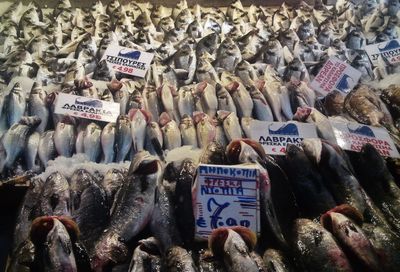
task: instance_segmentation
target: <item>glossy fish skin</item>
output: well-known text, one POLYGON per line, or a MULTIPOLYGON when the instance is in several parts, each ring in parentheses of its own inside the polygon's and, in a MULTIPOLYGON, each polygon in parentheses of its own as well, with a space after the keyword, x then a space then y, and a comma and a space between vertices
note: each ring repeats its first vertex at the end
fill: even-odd
POLYGON ((182 116, 181 122, 179 126, 182 138, 182 145, 190 145, 194 147, 198 147, 196 130, 193 121, 191 117, 187 115, 183 115, 185 116, 182 116))
POLYGON ((150 237, 146 239, 139 241, 139 245, 135 249, 133 253, 132 259, 129 267, 128 272, 139 272, 152 271, 157 272, 161 271, 161 260, 159 251, 158 246, 158 241, 154 237, 150 237))
POLYGON ((377 254, 376 254, 374 249, 361 227, 356 224, 352 219, 341 212, 334 209, 322 215, 321 220, 322 225, 334 235, 338 242, 344 250, 347 250, 347 254, 354 257, 360 266, 367 270, 374 271, 380 271, 380 266, 377 254))
POLYGON ((193 114, 193 118, 196 125, 196 129, 198 142, 200 148, 204 148, 208 144, 214 140, 216 135, 216 130, 214 124, 213 124, 211 119, 207 114, 200 112, 196 112, 193 114))
POLYGON ((101 134, 102 130, 101 130, 100 126, 95 123, 91 122, 86 128, 83 134, 83 146, 84 152, 87 156, 90 161, 97 162, 101 153, 101 134))
POLYGON ((298 257, 302 264, 302 269, 309 271, 353 271, 347 258, 343 251, 337 244, 333 236, 319 224, 307 219, 297 219, 294 224, 293 231, 293 247, 298 257))
POLYGON ((46 130, 48 121, 49 119, 49 111, 47 107, 46 100, 47 93, 43 90, 41 85, 35 82, 30 93, 28 105, 28 112, 30 116, 38 116, 41 120, 41 124, 37 127, 36 131, 40 133, 42 133, 46 130))
POLYGON ((116 194, 117 194, 122 186, 124 180, 124 176, 123 172, 117 169, 111 169, 106 172, 106 173, 100 183, 101 186, 104 190, 107 196, 107 200, 109 208, 110 206, 111 208, 113 204, 115 199, 116 194))
POLYGON ((115 148, 114 150, 115 142, 115 132, 116 130, 115 123, 108 123, 103 129, 101 135, 101 144, 103 152, 104 158, 103 162, 106 163, 111 163, 114 161, 115 153, 115 148))
POLYGON ((219 118, 224 121, 223 122, 223 126, 225 133, 226 136, 229 142, 233 140, 242 138, 242 134, 241 127, 239 123, 239 120, 235 113, 222 111, 218 111, 218 118, 219 118))
POLYGON ((317 218, 319 216, 323 213, 335 207, 337 204, 323 182, 322 177, 318 172, 314 165, 311 163, 301 148, 295 145, 289 145, 286 150, 286 157, 290 171, 287 171, 292 182, 297 202, 300 207, 302 212, 302 216, 311 219, 317 218))
POLYGON ((400 212, 399 207, 400 195, 400 191, 388 169, 384 160, 376 149, 371 144, 367 144, 362 147, 361 153, 353 154, 349 154, 353 165, 359 178, 360 183, 367 193, 378 207, 382 210, 385 216, 386 220, 388 220, 397 231, 400 231, 400 212))
POLYGON ((295 271, 293 266, 288 260, 284 254, 281 251, 273 249, 268 249, 264 252, 263 256, 263 260, 267 268, 267 271, 282 272, 291 272, 295 271))
POLYGON ((168 114, 164 112, 164 113, 161 114, 160 118, 160 122, 161 130, 163 133, 163 138, 164 148, 168 150, 172 150, 173 149, 181 146, 182 145, 182 141, 179 128, 177 124, 174 120, 172 120, 168 114))
POLYGON ((22 89, 19 83, 16 83, 10 92, 6 99, 7 118, 9 127, 19 122, 19 121, 24 114, 26 109, 26 104, 25 93, 22 89))
POLYGON ((40 136, 38 150, 38 155, 43 166, 46 168, 47 166, 48 161, 53 159, 57 156, 57 152, 55 147, 54 138, 54 130, 49 130, 47 131, 46 131, 40 136))
POLYGON ((131 147, 132 143, 131 128, 131 124, 128 116, 126 115, 120 115, 117 120, 116 127, 116 138, 115 142, 116 156, 116 162, 120 162, 124 161, 131 147))
POLYGON ((76 124, 72 118, 65 117, 61 122, 57 123, 57 125, 55 129, 54 137, 54 141, 57 152, 60 156, 71 157, 75 149, 76 134, 74 125, 76 124))
POLYGON ((75 171, 71 178, 70 185, 71 202, 72 202, 71 210, 72 218, 77 224, 80 230, 80 240, 90 253, 93 249, 94 243, 97 241, 103 231, 108 219, 109 211, 106 194, 102 188, 97 185, 93 176, 85 170, 81 169, 75 171))
POLYGON ((94 271, 103 271, 108 264, 123 261, 127 258, 127 246, 125 243, 133 239, 146 226, 150 219, 153 212, 156 184, 161 182, 162 175, 160 162, 152 157, 147 152, 143 151, 136 154, 132 162, 128 175, 125 179, 114 205, 115 207, 109 221, 110 223, 107 229, 96 243, 92 265, 94 271))
POLYGON ((253 111, 255 116, 257 120, 264 121, 273 121, 274 119, 272 111, 266 99, 260 91, 254 86, 250 86, 250 87, 249 91, 253 101, 254 106, 253 111))
POLYGON ((40 134, 37 132, 35 132, 31 134, 27 140, 26 148, 24 154, 25 152, 25 159, 28 171, 29 170, 31 170, 35 172, 40 170, 40 166, 37 164, 38 154, 38 149, 40 138, 40 134))
POLYGON ((167 251, 165 259, 166 259, 166 267, 168 271, 175 272, 198 272, 198 270, 190 254, 183 248, 178 246, 174 246, 167 251))
POLYGON ((213 86, 206 82, 202 82, 196 85, 196 92, 200 98, 199 97, 200 101, 201 107, 204 113, 208 114, 210 117, 214 117, 216 114, 218 108, 218 102, 215 89, 213 86))
POLYGON ((237 114, 237 110, 234 102, 230 94, 226 89, 225 87, 224 87, 220 84, 216 84, 216 93, 218 101, 218 108, 219 110, 223 110, 233 112, 236 114, 237 114))
POLYGON ((239 118, 246 117, 252 117, 253 105, 254 107, 253 102, 250 95, 244 86, 244 85, 236 81, 229 83, 229 85, 225 87, 230 93, 235 104, 237 110, 237 114, 239 118))
POLYGON ((217 258, 215 258, 209 250, 205 250, 204 252, 201 252, 199 260, 199 271, 202 272, 222 272, 226 271, 226 270, 222 261, 217 258))
POLYGON ((156 122, 151 122, 147 124, 146 131, 145 150, 149 151, 151 155, 161 155, 163 152, 162 148, 163 146, 163 134, 158 123, 156 122))
POLYGON ((131 130, 133 145, 133 150, 136 152, 142 151, 144 148, 146 130, 146 126, 150 119, 149 115, 146 111, 138 109, 131 109, 128 114, 131 120, 131 130))

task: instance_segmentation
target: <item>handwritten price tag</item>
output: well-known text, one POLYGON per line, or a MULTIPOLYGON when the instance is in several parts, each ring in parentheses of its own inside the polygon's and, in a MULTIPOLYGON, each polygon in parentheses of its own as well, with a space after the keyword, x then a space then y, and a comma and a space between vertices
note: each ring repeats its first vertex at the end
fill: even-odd
POLYGON ((196 221, 196 239, 207 239, 212 230, 219 227, 240 226, 246 227, 258 234, 260 232, 259 207, 259 191, 258 187, 259 171, 256 166, 246 165, 241 165, 229 166, 200 164, 198 168, 198 173, 195 187, 196 193, 196 199, 194 208, 196 221))

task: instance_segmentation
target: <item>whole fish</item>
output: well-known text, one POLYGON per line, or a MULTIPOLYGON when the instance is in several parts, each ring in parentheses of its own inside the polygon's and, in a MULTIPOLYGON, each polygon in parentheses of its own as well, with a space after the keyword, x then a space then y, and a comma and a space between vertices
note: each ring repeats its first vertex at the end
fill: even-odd
POLYGON ((193 118, 196 125, 196 129, 198 142, 199 147, 202 148, 206 147, 208 143, 212 142, 215 139, 216 135, 216 130, 214 125, 210 117, 206 114, 202 112, 196 112, 193 114, 193 118))
POLYGON ((368 238, 362 229, 357 223, 363 217, 353 208, 346 205, 342 205, 333 209, 322 215, 321 220, 322 225, 329 231, 332 233, 342 247, 352 253, 351 255, 355 257, 360 266, 367 270, 376 271, 380 271, 380 266, 377 254, 376 253, 368 238))
POLYGON ((176 91, 174 87, 166 84, 164 84, 158 89, 159 95, 161 98, 162 103, 164 108, 164 110, 173 120, 178 121, 179 121, 179 115, 178 110, 175 106, 174 100, 174 96, 176 96, 176 91))
POLYGON ((218 48, 216 55, 216 59, 217 61, 216 66, 229 72, 233 73, 238 63, 242 62, 242 56, 239 48, 235 42, 230 38, 229 37, 222 41, 222 42, 218 48))
POLYGON ((250 95, 252 98, 254 106, 253 110, 255 118, 258 120, 263 121, 273 121, 274 119, 272 111, 266 99, 260 91, 253 85, 252 84, 249 88, 250 95))
POLYGON ((106 194, 102 188, 95 182, 95 178, 87 171, 83 169, 77 169, 72 175, 70 179, 71 212, 72 217, 79 227, 80 233, 80 240, 89 252, 91 252, 95 243, 100 236, 108 220, 109 210, 106 194))
POLYGON ((57 125, 55 129, 54 136, 54 142, 57 152, 60 156, 71 157, 75 149, 75 143, 76 139, 75 130, 75 121, 72 117, 66 116, 57 124, 57 125))
POLYGON ((2 171, 4 167, 11 168, 16 160, 22 153, 26 147, 29 136, 40 123, 40 119, 37 117, 23 117, 19 122, 15 124, 5 133, 1 139, 1 143, 3 147, 6 154, 6 157, 1 160, 0 164, 2 171))
POLYGON ((306 83, 301 81, 292 80, 288 87, 292 109, 294 112, 298 107, 302 107, 306 106, 310 107, 314 107, 316 98, 316 96, 315 91, 308 87, 306 83))
POLYGON ((198 147, 196 129, 193 122, 192 118, 188 115, 183 115, 179 127, 181 133, 182 139, 182 145, 190 145, 194 147, 198 147))
POLYGON ((179 79, 181 79, 182 83, 186 85, 192 83, 193 80, 195 75, 196 67, 197 60, 195 52, 190 46, 187 45, 182 47, 175 53, 174 58, 175 72, 177 75, 179 79))
POLYGON ((30 116, 38 116, 41 120, 41 124, 37 127, 36 131, 40 133, 42 133, 46 130, 49 118, 49 109, 47 108, 46 99, 47 94, 46 93, 43 89, 40 83, 35 82, 32 87, 29 97, 28 108, 28 112, 30 116))
POLYGON ((181 120, 182 119, 184 115, 192 116, 193 112, 195 111, 195 107, 194 96, 192 90, 193 89, 188 86, 184 86, 179 89, 178 94, 178 108, 180 116, 181 120))
POLYGON ((162 111, 161 108, 162 107, 157 95, 157 92, 154 86, 146 86, 144 89, 142 94, 143 98, 144 109, 151 113, 152 119, 153 121, 158 122, 159 115, 160 115, 162 111))
POLYGON ((124 176, 123 172, 117 169, 109 169, 105 174, 100 184, 101 186, 104 190, 107 196, 108 206, 112 208, 116 195, 122 186, 124 180, 124 176))
POLYGON ((206 82, 202 82, 196 85, 196 94, 199 96, 201 107, 204 113, 205 113, 212 118, 216 115, 218 104, 218 102, 215 89, 213 86, 206 82))
POLYGON ((223 228, 214 229, 210 236, 209 241, 209 245, 214 255, 219 257, 224 260, 225 265, 229 271, 250 271, 254 272, 259 271, 256 263, 250 255, 250 252, 253 248, 257 240, 256 235, 249 230, 243 227, 237 227, 233 229, 223 228))
POLYGON ((146 134, 145 149, 153 155, 157 155, 161 156, 163 153, 163 148, 162 150, 163 144, 163 134, 158 123, 156 122, 149 122, 146 128, 146 134))
POLYGON ((126 88, 123 88, 123 84, 114 78, 108 85, 108 87, 113 94, 114 98, 114 102, 119 103, 120 105, 120 114, 126 114, 127 112, 127 107, 129 98, 129 94, 126 88))
POLYGON ((128 249, 126 243, 132 240, 148 223, 153 212, 155 195, 156 184, 161 182, 162 174, 160 162, 154 158, 150 156, 148 152, 143 151, 136 154, 132 161, 131 166, 122 186, 120 193, 115 201, 115 207, 109 221, 109 224, 105 231, 96 243, 92 265, 94 271, 104 271, 104 268, 109 264, 123 261, 127 259, 128 249))
POLYGON ((321 176, 314 165, 309 160, 301 148, 295 145, 289 145, 286 150, 286 155, 287 161, 290 171, 287 172, 292 182, 295 195, 303 217, 311 219, 317 218, 323 213, 335 207, 336 203, 333 197, 324 184, 321 176))
POLYGON ((95 123, 91 122, 86 128, 83 134, 83 149, 85 154, 88 158, 90 161, 97 162, 98 159, 101 154, 101 135, 102 131, 100 127, 100 126, 95 123))
POLYGON ((35 132, 31 134, 27 140, 26 148, 24 154, 25 152, 25 158, 27 169, 35 172, 41 169, 37 162, 38 156, 38 149, 40 138, 40 134, 37 132, 35 132))
POLYGON ((327 231, 320 225, 308 219, 299 218, 295 221, 293 229, 293 247, 303 267, 309 271, 353 271, 353 270, 348 259, 336 242, 332 234, 327 231))
POLYGON ((131 148, 132 143, 131 128, 131 124, 130 119, 128 115, 121 114, 117 119, 116 128, 115 144, 116 154, 116 162, 120 162, 124 161, 131 148))
POLYGON ((104 158, 104 163, 110 163, 114 161, 115 155, 115 151, 114 147, 115 145, 116 131, 116 127, 115 123, 108 123, 103 129, 101 135, 101 144, 103 152, 104 158))
POLYGON ((46 169, 48 162, 48 161, 54 159, 57 155, 57 153, 54 141, 54 130, 49 130, 47 131, 46 131, 41 135, 40 136, 38 148, 38 155, 42 164, 46 169))
POLYGON ((150 118, 149 113, 144 110, 136 109, 131 109, 128 114, 131 121, 131 133, 132 137, 133 145, 132 145, 134 152, 138 152, 144 150, 145 139, 146 131, 146 127, 149 122, 150 122, 150 118))
POLYGON ((15 84, 8 95, 6 99, 6 110, 8 123, 9 127, 19 122, 20 118, 21 119, 25 112, 26 108, 26 102, 25 93, 22 89, 19 83, 15 83, 15 84))
POLYGON ((40 208, 40 215, 56 216, 60 216, 62 215, 66 216, 70 215, 71 200, 70 193, 70 187, 68 182, 66 178, 59 172, 55 172, 48 176, 44 184, 43 190, 38 204, 40 208))
POLYGON ((165 112, 161 114, 159 123, 160 121, 161 130, 163 133, 163 142, 165 149, 170 150, 181 146, 182 145, 182 141, 180 132, 179 128, 177 124, 174 120, 172 120, 168 113, 165 112))
POLYGON ((201 38, 198 42, 196 48, 196 55, 198 56, 198 60, 201 62, 203 53, 207 52, 208 53, 212 56, 216 53, 219 44, 220 38, 218 34, 219 33, 213 32, 201 38))
POLYGON ((221 110, 237 113, 236 107, 234 102, 230 94, 226 89, 225 87, 224 87, 220 84, 216 84, 216 93, 218 101, 218 109, 221 110))
POLYGON ((226 86, 225 87, 229 92, 231 95, 236 107, 238 116, 239 118, 246 117, 251 117, 252 115, 253 107, 254 105, 250 95, 246 89, 243 84, 237 81, 233 81, 226 86))
POLYGON ((223 126, 225 133, 226 136, 229 142, 236 139, 242 138, 242 132, 241 127, 239 123, 239 120, 235 113, 231 112, 222 111, 218 111, 218 118, 222 120, 223 120, 223 126))
MULTIPOLYGON (((198 57, 198 61, 196 71, 196 78, 198 82, 201 82, 205 81, 211 84, 212 84, 219 81, 219 78, 217 73, 211 62, 213 61, 209 59, 208 59, 206 54, 209 54, 206 52, 204 53, 198 57)), ((212 56, 209 57, 212 58, 212 56)))

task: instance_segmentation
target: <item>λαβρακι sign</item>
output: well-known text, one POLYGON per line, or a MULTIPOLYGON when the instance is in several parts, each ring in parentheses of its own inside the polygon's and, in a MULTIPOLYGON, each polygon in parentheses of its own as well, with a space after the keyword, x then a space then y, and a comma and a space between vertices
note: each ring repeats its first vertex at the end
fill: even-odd
POLYGON ((105 59, 111 68, 115 71, 131 75, 141 77, 145 77, 146 73, 149 68, 154 55, 150 53, 145 52, 120 46, 113 43, 108 46, 101 60, 105 59))
POLYGON ((259 235, 260 230, 259 209, 259 168, 254 165, 236 165, 232 166, 224 165, 215 165, 199 164, 195 188, 195 194, 196 198, 194 202, 195 226, 196 239, 207 239, 213 229, 220 227, 239 226, 243 226, 248 228, 259 235))

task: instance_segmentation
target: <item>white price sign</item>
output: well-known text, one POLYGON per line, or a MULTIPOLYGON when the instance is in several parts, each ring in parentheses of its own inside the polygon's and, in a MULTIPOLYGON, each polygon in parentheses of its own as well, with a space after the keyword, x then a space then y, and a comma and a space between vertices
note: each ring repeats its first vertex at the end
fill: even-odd
POLYGON ((200 164, 198 168, 197 178, 195 188, 195 194, 196 198, 194 203, 195 223, 195 233, 197 239, 207 239, 213 229, 220 227, 238 226, 243 226, 248 228, 257 234, 260 234, 259 203, 259 170, 257 166, 249 165, 236 165, 232 166, 226 165, 214 165, 200 164))
POLYGON ((359 80, 361 76, 361 72, 357 70, 348 64, 339 59, 335 57, 331 57, 324 65, 321 69, 317 75, 313 80, 310 85, 311 87, 325 97, 330 91, 336 90, 345 95, 351 91, 355 87, 359 80))
POLYGON ((299 146, 304 138, 314 138, 318 137, 317 135, 316 128, 314 124, 303 123, 293 122, 272 122, 253 120, 250 125, 250 138, 259 142, 263 147, 266 153, 272 155, 285 155, 286 149, 287 144, 295 144, 299 146))
POLYGON ((399 158, 400 156, 390 136, 385 128, 369 126, 361 124, 354 122, 339 122, 330 120, 338 144, 342 149, 352 151, 360 152, 363 145, 367 143, 372 144, 382 156, 389 157, 399 158))
POLYGON ((110 44, 103 55, 102 60, 105 59, 112 69, 118 72, 135 76, 141 77, 145 77, 146 73, 150 66, 152 60, 154 56, 154 54, 149 53, 136 50, 120 46, 116 44, 110 44))
POLYGON ((71 116, 88 119, 109 122, 116 122, 117 119, 120 113, 120 105, 116 103, 85 97, 68 94, 64 93, 60 93, 56 99, 55 112, 57 114, 69 115, 71 116))
POLYGON ((400 39, 396 39, 376 44, 366 45, 365 49, 373 65, 375 65, 375 66, 379 65, 379 59, 380 57, 385 60, 389 63, 391 64, 395 64, 400 63, 400 39))

